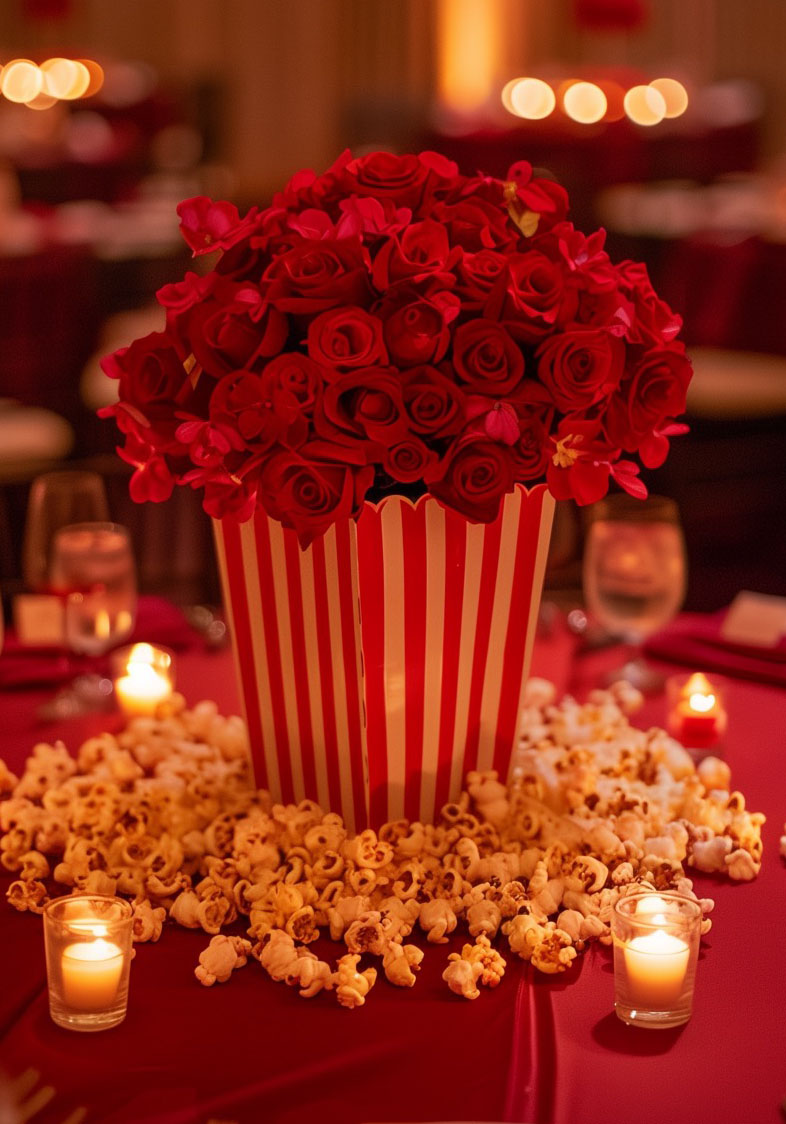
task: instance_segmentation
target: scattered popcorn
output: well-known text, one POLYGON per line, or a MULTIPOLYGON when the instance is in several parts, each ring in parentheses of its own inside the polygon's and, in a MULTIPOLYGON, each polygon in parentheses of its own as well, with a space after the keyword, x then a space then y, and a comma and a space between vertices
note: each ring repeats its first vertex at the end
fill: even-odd
MULTIPOLYGON (((224 981, 252 955, 272 979, 296 988, 305 999, 329 990, 346 1009, 362 1006, 379 973, 376 967, 358 968, 362 959, 376 957, 389 984, 412 988, 424 954, 416 945, 403 943, 417 927, 429 944, 444 944, 461 925, 475 940, 450 955, 442 977, 453 992, 470 999, 501 982, 506 967, 498 942, 545 974, 563 973, 591 941, 611 944, 610 918, 617 899, 642 888, 677 891, 701 902, 703 934, 711 926, 712 899, 697 899, 687 868, 744 882, 757 876, 762 860, 762 814, 748 812, 724 762, 708 757, 696 768, 681 746, 660 729, 638 730, 627 721, 642 699, 629 684, 592 692, 584 705, 569 697, 557 701, 552 683, 531 679, 525 690, 520 738, 505 785, 494 771, 469 773, 460 798, 443 806, 435 824, 397 820, 350 836, 341 819, 309 800, 282 806, 251 784, 244 725, 206 701, 189 710, 177 695, 154 715, 133 718, 123 732, 87 739, 73 759, 62 744, 36 744, 18 780, 0 760, 0 864, 15 876, 6 897, 14 909, 40 913, 57 885, 71 891, 124 895, 134 906, 134 941, 157 941, 167 921, 212 935, 194 973, 205 986, 224 981), (346 949, 334 968, 308 947, 326 934, 346 949), (249 939, 223 932, 240 921, 249 939)), ((786 833, 779 846, 786 858, 786 833)))

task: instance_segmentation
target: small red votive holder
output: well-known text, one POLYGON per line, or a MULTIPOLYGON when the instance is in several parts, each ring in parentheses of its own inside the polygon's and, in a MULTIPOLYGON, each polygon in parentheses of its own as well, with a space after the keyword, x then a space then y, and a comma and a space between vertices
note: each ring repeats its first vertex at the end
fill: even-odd
POLYGON ((723 686, 716 680, 711 680, 703 672, 697 671, 688 676, 678 675, 669 677, 666 684, 667 706, 667 731, 687 749, 700 755, 716 749, 727 729, 727 713, 725 707, 723 686))

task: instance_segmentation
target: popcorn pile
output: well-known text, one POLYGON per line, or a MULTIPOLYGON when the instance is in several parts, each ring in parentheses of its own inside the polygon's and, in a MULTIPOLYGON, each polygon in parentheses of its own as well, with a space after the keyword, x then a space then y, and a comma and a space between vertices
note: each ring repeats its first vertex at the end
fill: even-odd
MULTIPOLYGON (((709 757, 696 768, 683 749, 661 729, 638 730, 627 721, 642 699, 627 683, 592 693, 584 705, 567 696, 557 703, 553 685, 533 678, 527 686, 520 738, 507 787, 491 772, 471 772, 459 801, 444 806, 435 825, 400 820, 350 836, 340 818, 309 800, 285 807, 252 786, 245 728, 239 717, 222 717, 210 701, 188 710, 179 695, 152 717, 135 717, 118 736, 106 733, 85 742, 73 760, 62 743, 36 745, 19 780, 0 762, 0 863, 17 876, 6 893, 11 906, 39 914, 50 897, 47 881, 80 891, 132 898, 134 940, 158 941, 165 919, 212 935, 194 974, 206 986, 225 981, 253 956, 273 979, 295 986, 305 998, 329 989, 346 1008, 362 1006, 379 973, 371 966, 360 968, 361 958, 375 957, 390 984, 412 987, 424 953, 407 939, 417 927, 431 944, 444 944, 461 923, 473 940, 449 956, 443 977, 452 991, 470 999, 501 982, 507 962, 492 944, 502 933, 510 950, 544 973, 562 973, 591 940, 611 944, 611 911, 619 896, 649 888, 696 896, 685 867, 748 881, 761 869, 763 814, 747 812, 742 794, 731 791, 728 765, 709 757), (309 949, 322 929, 347 949, 333 968, 309 949), (243 916, 248 938, 222 933, 243 916)), ((703 932, 710 930, 711 899, 701 899, 703 932)))

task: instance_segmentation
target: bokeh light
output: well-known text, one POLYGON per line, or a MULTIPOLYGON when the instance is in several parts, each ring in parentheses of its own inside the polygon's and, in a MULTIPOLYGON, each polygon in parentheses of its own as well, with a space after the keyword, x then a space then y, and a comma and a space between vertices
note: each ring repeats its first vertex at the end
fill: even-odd
POLYGON ((583 81, 572 84, 565 92, 563 99, 563 106, 565 114, 577 123, 590 124, 600 121, 605 115, 607 108, 607 99, 603 91, 593 83, 583 81))
POLYGON ((638 85, 629 89, 625 95, 624 102, 625 112, 631 121, 642 126, 654 126, 662 121, 666 112, 666 103, 661 93, 650 86, 638 85))
POLYGON ((58 99, 68 98, 70 91, 76 84, 79 76, 79 72, 74 61, 63 57, 52 57, 41 63, 40 67, 43 77, 43 93, 58 99))
POLYGON ((0 92, 10 101, 20 103, 27 103, 33 100, 41 93, 43 84, 43 76, 41 71, 35 63, 26 59, 14 59, 5 65, 0 76, 0 92))
POLYGON ((663 96, 666 107, 664 117, 670 119, 679 117, 686 111, 689 101, 687 90, 677 79, 665 77, 653 80, 649 85, 663 96))
POLYGON ((87 88, 82 96, 86 98, 91 97, 101 90, 104 83, 104 72, 102 66, 94 60, 82 58, 75 61, 80 63, 87 69, 89 76, 89 83, 87 88))
POLYGON ((539 79, 526 77, 516 80, 510 90, 508 95, 512 112, 516 115, 531 120, 540 120, 549 116, 554 110, 556 103, 556 98, 553 90, 547 83, 539 79))
POLYGON ((625 90, 619 82, 607 79, 599 80, 597 84, 606 97, 607 105, 603 120, 612 123, 622 120, 625 116, 624 102, 625 90))

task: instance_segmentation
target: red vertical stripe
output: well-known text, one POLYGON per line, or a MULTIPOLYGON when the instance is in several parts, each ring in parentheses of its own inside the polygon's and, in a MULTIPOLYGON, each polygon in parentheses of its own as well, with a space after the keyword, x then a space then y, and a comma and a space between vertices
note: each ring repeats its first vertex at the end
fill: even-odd
POLYGON ((307 672, 308 657, 306 648, 300 558, 301 551, 295 532, 285 528, 283 534, 287 576, 287 586, 293 661, 293 667, 285 670, 285 674, 292 675, 296 694, 298 730, 305 794, 307 798, 318 801, 314 748, 314 739, 309 696, 309 678, 307 672))
POLYGON ((231 621, 236 649, 236 672, 240 680, 256 785, 264 789, 270 786, 265 761, 264 737, 261 720, 260 701, 257 689, 252 633, 254 625, 250 620, 239 525, 231 520, 222 520, 216 525, 223 541, 226 564, 226 580, 230 588, 231 621))
POLYGON ((367 825, 366 785, 363 755, 362 708, 362 684, 360 679, 358 651, 357 645, 361 642, 358 624, 359 609, 352 582, 353 546, 353 525, 347 520, 336 527, 336 540, 341 612, 341 622, 349 744, 347 748, 349 756, 355 828, 359 830, 367 825))
POLYGON ((461 771, 462 780, 467 772, 476 769, 480 729, 480 716, 489 643, 502 529, 502 511, 496 519, 483 527, 483 545, 474 644, 471 666, 471 676, 463 767, 461 771))
POLYGON ((363 512, 357 524, 358 567, 366 722, 369 780, 369 816, 371 825, 379 826, 388 819, 387 791, 388 785, 387 752, 387 734, 385 721, 384 566, 381 519, 377 510, 368 506, 363 512))
MULTIPOLYGON (((424 696, 426 657, 426 616, 427 602, 426 589, 427 555, 425 517, 426 503, 420 503, 414 510, 408 503, 401 503, 405 584, 402 609, 405 623, 406 697, 406 782, 404 808, 405 817, 412 821, 419 819, 423 761, 424 706, 428 703, 424 696)), ((436 705, 436 700, 428 700, 429 705, 436 705)))
POLYGON ((329 610, 329 592, 324 543, 323 537, 319 537, 311 543, 315 590, 316 630, 318 650, 326 764, 330 811, 341 809, 341 797, 337 731, 336 726, 336 705, 334 695, 335 688, 333 676, 333 654, 331 646, 329 610))
POLYGON ((522 680, 529 670, 524 664, 528 631, 536 626, 536 620, 530 620, 530 606, 539 539, 545 486, 539 486, 523 497, 516 546, 515 574, 512 588, 503 669, 503 679, 494 748, 493 767, 498 771, 501 780, 505 781, 511 754, 517 735, 519 718, 518 709, 522 680))
POLYGON ((463 594, 467 525, 465 520, 452 511, 445 509, 445 612, 443 632, 443 669, 440 705, 440 726, 437 777, 435 792, 436 812, 448 799, 451 770, 453 741, 456 718, 456 703, 459 669, 459 654, 463 612, 463 594))
MULTIPOLYGON (((289 740, 287 728, 283 686, 283 673, 278 625, 273 583, 287 580, 285 574, 274 575, 270 547, 268 516, 260 510, 255 514, 254 521, 258 568, 258 578, 265 635, 270 691, 270 701, 274 727, 281 788, 281 798, 283 802, 292 802, 294 798, 289 740)), ((287 668, 287 674, 292 674, 292 669, 287 668)))

